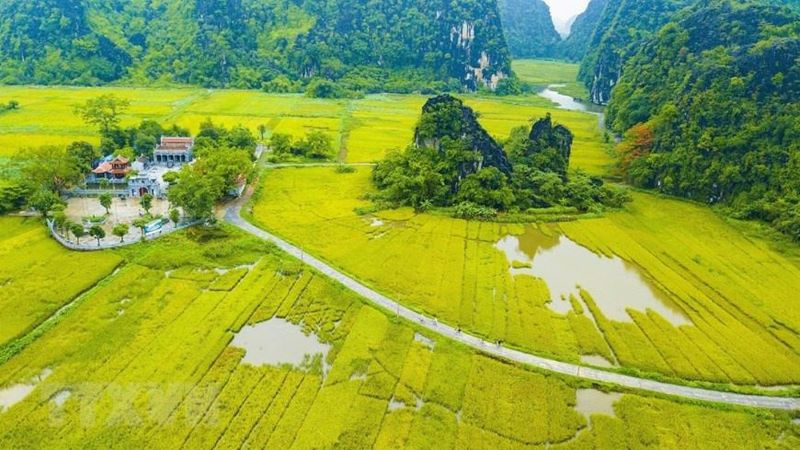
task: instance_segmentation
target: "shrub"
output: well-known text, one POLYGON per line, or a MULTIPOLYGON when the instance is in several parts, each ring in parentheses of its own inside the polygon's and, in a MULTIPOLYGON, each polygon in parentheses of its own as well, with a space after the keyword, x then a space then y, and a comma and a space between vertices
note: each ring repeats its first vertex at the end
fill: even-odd
POLYGON ((489 220, 497 216, 497 210, 492 208, 478 205, 471 202, 462 202, 455 206, 453 213, 454 217, 469 220, 489 220))

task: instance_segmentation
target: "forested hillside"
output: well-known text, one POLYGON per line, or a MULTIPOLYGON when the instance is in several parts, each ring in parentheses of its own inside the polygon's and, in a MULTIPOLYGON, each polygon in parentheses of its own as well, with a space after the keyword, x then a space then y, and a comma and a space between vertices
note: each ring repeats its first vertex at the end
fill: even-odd
POLYGON ((349 87, 367 90, 403 90, 424 85, 474 88, 493 84, 510 73, 509 57, 495 1, 461 0, 406 0, 365 2, 357 0, 146 0, 134 2, 121 0, 0 0, 0 83, 76 84, 93 85, 124 79, 139 83, 160 82, 190 83, 213 87, 260 87, 266 83, 275 90, 291 90, 315 77, 344 81, 349 87))
POLYGON ((498 0, 503 26, 510 53, 515 58, 529 58, 552 57, 556 54, 557 44, 562 40, 554 26, 548 5, 543 0, 498 0))
POLYGON ((787 8, 753 3, 716 0, 702 3, 680 14, 649 41, 625 64, 623 77, 614 90, 608 110, 609 123, 619 132, 628 131, 623 147, 622 173, 628 180, 638 185, 659 189, 667 193, 711 203, 730 205, 738 216, 767 221, 800 240, 800 15, 787 8))
POLYGON ((579 61, 585 56, 590 42, 601 19, 608 0, 591 0, 586 10, 576 18, 572 24, 570 33, 568 37, 559 43, 556 53, 558 57, 573 61, 579 61))
POLYGON ((640 42, 650 36, 671 19, 672 15, 682 8, 692 4, 696 0, 609 0, 598 23, 588 47, 588 51, 582 62, 579 78, 585 83, 590 92, 590 98, 594 103, 605 104, 609 101, 611 91, 621 76, 623 64, 630 58, 637 49, 640 42))

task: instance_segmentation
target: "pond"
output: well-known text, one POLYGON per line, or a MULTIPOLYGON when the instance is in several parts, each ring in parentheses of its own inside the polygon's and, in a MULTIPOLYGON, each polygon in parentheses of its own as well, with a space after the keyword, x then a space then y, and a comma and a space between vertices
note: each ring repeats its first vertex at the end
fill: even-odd
POLYGON ((279 366, 288 364, 298 368, 305 367, 315 356, 321 356, 323 364, 330 349, 330 345, 320 342, 316 335, 312 334, 308 335, 303 332, 302 328, 283 319, 275 318, 268 321, 244 327, 236 335, 231 343, 233 347, 244 349, 246 353, 242 362, 254 365, 270 365, 279 366))
POLYGON ((542 279, 549 288, 551 300, 547 305, 555 312, 565 314, 573 309, 569 299, 572 294, 580 300, 579 286, 590 294, 604 316, 611 320, 627 322, 632 321, 627 308, 643 312, 652 310, 676 326, 691 323, 687 316, 674 303, 669 296, 650 281, 639 267, 617 257, 608 257, 594 253, 561 234, 546 234, 535 227, 528 227, 522 236, 506 236, 496 244, 496 248, 505 253, 510 265, 512 275, 527 275, 542 279))

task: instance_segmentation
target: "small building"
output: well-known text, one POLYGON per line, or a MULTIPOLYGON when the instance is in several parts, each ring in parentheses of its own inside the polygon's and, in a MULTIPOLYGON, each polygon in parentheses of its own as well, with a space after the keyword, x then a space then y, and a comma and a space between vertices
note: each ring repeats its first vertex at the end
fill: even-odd
POLYGON ((166 194, 166 188, 164 183, 157 174, 143 172, 130 177, 128 184, 129 193, 131 197, 142 197, 148 193, 157 198, 163 198, 166 194))
POLYGON ((194 139, 190 137, 170 137, 162 136, 160 141, 154 150, 153 159, 154 163, 171 166, 189 163, 193 160, 193 155, 194 139))
POLYGON ((150 165, 150 161, 147 156, 141 155, 132 163, 132 167, 134 171, 138 172, 142 172, 146 170, 150 165))
POLYGON ((102 180, 106 180, 113 183, 124 183, 126 180, 126 176, 132 171, 130 162, 127 158, 120 156, 110 157, 105 158, 93 169, 88 181, 93 182, 99 182, 102 180))

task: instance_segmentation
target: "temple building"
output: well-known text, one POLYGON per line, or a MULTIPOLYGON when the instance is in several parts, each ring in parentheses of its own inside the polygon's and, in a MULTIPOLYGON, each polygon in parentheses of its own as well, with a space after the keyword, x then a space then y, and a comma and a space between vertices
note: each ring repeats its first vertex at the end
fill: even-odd
POLYGON ((193 155, 194 139, 190 137, 170 137, 162 136, 160 142, 154 150, 153 157, 154 164, 162 164, 170 166, 190 163, 193 159, 193 155))
POLYGON ((130 162, 127 158, 120 156, 115 157, 108 157, 101 161, 92 171, 89 182, 99 182, 102 180, 106 180, 113 183, 122 183, 126 182, 126 175, 132 171, 130 162))

